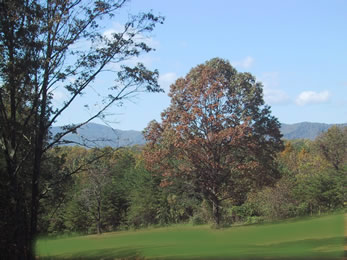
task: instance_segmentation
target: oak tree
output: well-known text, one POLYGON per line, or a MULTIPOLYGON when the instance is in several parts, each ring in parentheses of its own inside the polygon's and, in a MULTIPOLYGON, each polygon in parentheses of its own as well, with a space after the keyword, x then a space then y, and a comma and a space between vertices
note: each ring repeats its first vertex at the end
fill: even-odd
POLYGON ((264 104, 262 86, 250 73, 239 73, 226 60, 215 58, 194 68, 183 78, 179 78, 170 88, 171 105, 162 113, 162 123, 152 121, 144 132, 148 143, 144 153, 149 169, 163 175, 162 185, 170 185, 178 179, 183 179, 210 204, 216 226, 220 224, 221 214, 221 203, 228 199, 236 205, 242 203, 245 199, 248 191, 274 182, 278 176, 274 160, 277 152, 281 150, 283 146, 279 129, 280 125, 277 119, 271 115, 270 107, 264 104))

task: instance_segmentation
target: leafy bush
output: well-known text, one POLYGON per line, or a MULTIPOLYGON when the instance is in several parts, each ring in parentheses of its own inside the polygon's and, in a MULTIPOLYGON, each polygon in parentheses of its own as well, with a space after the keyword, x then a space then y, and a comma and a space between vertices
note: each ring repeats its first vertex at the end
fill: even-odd
POLYGON ((190 218, 190 223, 195 226, 196 225, 200 225, 205 224, 207 223, 203 216, 202 216, 198 214, 195 215, 190 218))
POLYGON ((246 219, 244 223, 247 224, 252 224, 263 223, 265 221, 264 217, 258 216, 250 216, 246 217, 246 219))

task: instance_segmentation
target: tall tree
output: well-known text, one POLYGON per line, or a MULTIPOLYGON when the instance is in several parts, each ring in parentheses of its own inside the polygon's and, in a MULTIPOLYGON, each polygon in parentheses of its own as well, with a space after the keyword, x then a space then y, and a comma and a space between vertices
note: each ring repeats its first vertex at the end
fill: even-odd
MULTIPOLYGON (((82 201, 91 213, 96 224, 96 229, 98 234, 102 234, 102 210, 105 194, 106 186, 110 183, 111 179, 111 173, 110 166, 107 161, 111 156, 103 156, 102 159, 96 161, 86 169, 86 173, 83 178, 86 183, 83 188, 81 194, 82 201)), ((90 150, 90 157, 97 157, 101 153, 105 153, 105 151, 99 151, 98 149, 90 150)), ((111 153, 106 151, 106 155, 109 155, 111 153)))
POLYGON ((278 175, 274 163, 276 152, 282 149, 281 135, 279 129, 280 125, 277 119, 271 115, 269 107, 264 104, 261 84, 249 73, 238 73, 228 62, 217 57, 192 69, 185 78, 180 78, 170 88, 171 105, 162 114, 162 123, 151 122, 145 132, 145 137, 149 142, 145 151, 145 156, 149 167, 165 176, 162 185, 168 185, 176 180, 174 178, 183 178, 211 204, 215 223, 219 225, 221 216, 220 207, 223 200, 232 199, 235 204, 240 204, 246 197, 246 193, 250 190, 273 182, 278 175))
POLYGON ((7 201, 7 214, 1 217, 1 229, 9 235, 2 238, 0 251, 2 259, 34 259, 34 247, 33 242, 37 234, 37 218, 39 207, 39 201, 44 184, 40 182, 42 173, 42 164, 45 159, 45 153, 55 145, 59 144, 64 136, 97 117, 101 117, 112 104, 120 102, 134 93, 146 90, 152 92, 160 91, 157 81, 159 72, 147 70, 142 63, 132 67, 126 65, 125 61, 153 49, 142 40, 159 23, 164 19, 149 12, 130 17, 121 30, 110 35, 103 34, 104 28, 99 26, 102 18, 112 19, 125 5, 127 0, 82 1, 58 0, 5 0, 0 2, 0 145, 6 164, 5 174, 7 201), (103 86, 101 93, 106 92, 105 96, 100 103, 100 109, 91 114, 90 118, 76 125, 66 126, 61 133, 49 138, 49 128, 68 108, 75 101, 91 87, 98 88, 94 83, 96 79, 111 69, 115 69, 114 63, 119 64, 117 72, 112 74, 115 80, 113 84, 103 86), (66 97, 61 107, 55 107, 52 102, 53 94, 55 89, 65 89, 66 97), (9 218, 13 219, 13 223, 5 225, 9 218))
POLYGON ((315 141, 316 146, 318 150, 322 155, 334 168, 337 171, 341 170, 347 163, 347 127, 332 126, 327 132, 321 134, 315 141))

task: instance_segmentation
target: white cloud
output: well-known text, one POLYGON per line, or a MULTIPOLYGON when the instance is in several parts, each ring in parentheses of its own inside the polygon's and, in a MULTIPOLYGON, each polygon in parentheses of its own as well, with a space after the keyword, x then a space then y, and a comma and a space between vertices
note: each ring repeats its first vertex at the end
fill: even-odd
POLYGON ((53 94, 53 99, 56 101, 60 101, 64 99, 65 98, 65 94, 63 92, 59 91, 54 91, 53 94))
POLYGON ((275 88, 279 86, 279 73, 277 72, 264 72, 266 73, 262 73, 262 74, 259 78, 263 85, 269 88, 275 88))
POLYGON ((265 72, 267 73, 263 73, 261 77, 259 77, 259 80, 263 83, 264 87, 264 99, 267 103, 271 105, 278 104, 284 104, 288 102, 289 101, 289 97, 286 92, 278 88, 280 84, 279 83, 279 73, 277 72, 265 72))
POLYGON ((170 85, 173 84, 178 77, 175 72, 167 72, 169 73, 165 73, 159 76, 159 85, 164 89, 166 93, 168 93, 170 88, 170 85))
POLYGON ((329 91, 316 92, 312 91, 302 91, 296 99, 296 104, 300 106, 303 106, 307 104, 311 104, 324 103, 328 101, 331 95, 329 91))
POLYGON ((269 104, 284 104, 288 102, 289 101, 289 97, 284 91, 275 89, 271 89, 264 87, 264 100, 269 104))
POLYGON ((252 56, 248 56, 246 57, 242 60, 231 62, 232 65, 236 67, 240 67, 246 69, 250 68, 253 64, 254 62, 254 58, 250 57, 252 56))
POLYGON ((66 92, 65 92, 63 88, 57 88, 51 91, 52 97, 52 101, 54 106, 61 106, 68 96, 66 92))

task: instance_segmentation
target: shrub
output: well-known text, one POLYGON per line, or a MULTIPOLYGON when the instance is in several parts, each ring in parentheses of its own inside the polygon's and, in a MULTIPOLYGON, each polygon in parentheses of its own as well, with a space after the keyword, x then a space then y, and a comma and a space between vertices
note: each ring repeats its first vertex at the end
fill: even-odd
POLYGON ((197 214, 193 216, 190 219, 190 223, 195 226, 196 225, 200 225, 205 224, 208 222, 199 214, 197 214))

